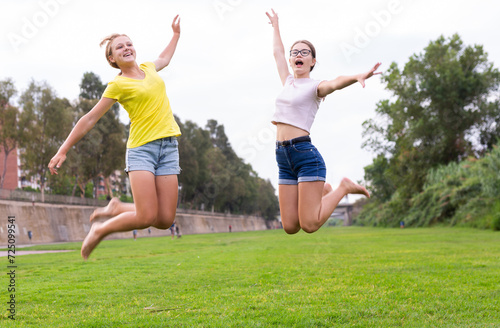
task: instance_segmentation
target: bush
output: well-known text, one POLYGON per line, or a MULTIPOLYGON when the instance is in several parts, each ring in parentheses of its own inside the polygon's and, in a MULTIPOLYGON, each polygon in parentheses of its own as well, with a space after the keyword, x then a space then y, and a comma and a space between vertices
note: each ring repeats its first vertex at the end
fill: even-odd
POLYGON ((21 190, 29 192, 35 192, 40 193, 40 189, 39 188, 35 189, 30 186, 26 186, 28 187, 23 187, 23 188, 19 190, 21 190))
POLYGON ((492 228, 495 231, 500 231, 500 212, 496 212, 493 217, 492 228))
POLYGON ((453 163, 430 170, 427 175, 425 184, 421 192, 412 196, 408 201, 396 191, 388 202, 381 202, 374 199, 364 207, 355 223, 359 225, 384 226, 397 226, 399 221, 405 221, 407 226, 430 226, 435 224, 456 225, 487 229, 500 230, 500 178, 500 148, 495 146, 492 151, 479 160, 474 158, 465 160, 460 163, 453 163))

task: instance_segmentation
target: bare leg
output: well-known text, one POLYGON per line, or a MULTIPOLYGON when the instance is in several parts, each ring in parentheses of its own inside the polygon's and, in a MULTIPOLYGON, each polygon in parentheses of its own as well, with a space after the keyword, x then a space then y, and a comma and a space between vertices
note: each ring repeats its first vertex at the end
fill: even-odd
POLYGON ((160 229, 168 229, 172 225, 175 218, 177 206, 178 196, 178 179, 177 175, 168 175, 164 176, 157 176, 155 181, 156 183, 156 190, 158 201, 158 213, 157 220, 153 224, 154 227, 160 229))
POLYGON ((285 232, 289 234, 294 234, 301 230, 300 229, 298 210, 298 185, 279 185, 279 200, 281 219, 285 232))
POLYGON ((334 190, 329 187, 320 181, 312 182, 305 182, 299 183, 299 201, 298 208, 300 227, 305 231, 309 233, 317 231, 329 218, 343 197, 348 194, 362 194, 369 197, 369 193, 364 187, 354 183, 347 178, 343 178, 341 183, 338 188, 334 190))
POLYGON ((82 244, 81 252, 81 256, 86 260, 92 251, 99 243, 105 236, 100 234, 96 233, 96 229, 98 230, 101 226, 103 223, 99 222, 95 222, 91 227, 91 228, 88 234, 84 240, 82 244))
POLYGON ((136 229, 142 229, 153 226, 163 229, 167 225, 172 222, 175 217, 175 212, 177 197, 177 176, 164 176, 171 178, 155 177, 151 172, 145 171, 134 171, 129 173, 130 182, 135 202, 134 211, 123 212, 102 223, 98 222, 94 223, 89 233, 82 244, 81 256, 86 260, 92 251, 104 237, 114 232, 130 231, 136 229), (173 206, 173 212, 166 209, 166 206, 173 206), (161 185, 168 184, 168 187, 161 186, 157 186, 159 181, 161 185))
POLYGON ((106 207, 99 208, 95 210, 90 217, 90 223, 95 219, 106 217, 113 217, 119 214, 124 212, 135 211, 135 205, 132 203, 125 203, 121 202, 118 198, 114 197, 110 201, 106 207))
POLYGON ((323 197, 327 195, 329 193, 333 191, 333 190, 332 186, 328 183, 325 183, 324 186, 322 195, 323 197))

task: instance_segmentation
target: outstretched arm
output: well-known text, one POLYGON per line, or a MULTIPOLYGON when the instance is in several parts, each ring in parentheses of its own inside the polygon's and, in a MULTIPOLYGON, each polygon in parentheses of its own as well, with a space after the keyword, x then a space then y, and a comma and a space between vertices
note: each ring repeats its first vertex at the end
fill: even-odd
POLYGON ((278 16, 272 8, 272 14, 266 13, 274 30, 273 35, 273 51, 279 75, 283 85, 285 84, 286 79, 290 73, 288 69, 288 65, 287 61, 285 57, 285 50, 281 39, 278 21, 278 16))
POLYGON ((364 89, 365 85, 365 80, 373 76, 374 75, 381 74, 381 72, 375 72, 382 63, 377 63, 372 69, 367 72, 351 76, 340 76, 333 80, 328 81, 324 81, 319 84, 317 92, 318 93, 318 97, 322 98, 335 91, 340 90, 357 82, 361 84, 364 89))
POLYGON ((180 19, 178 14, 174 19, 172 23, 173 36, 171 40, 167 46, 160 55, 154 62, 157 71, 159 71, 166 67, 169 63, 175 52, 176 48, 180 35, 180 19))
POLYGON ((52 175, 57 174, 57 170, 66 159, 67 152, 82 138, 91 130, 96 123, 109 109, 115 102, 115 99, 106 98, 102 98, 88 113, 81 117, 65 141, 56 154, 51 160, 48 167, 52 175))

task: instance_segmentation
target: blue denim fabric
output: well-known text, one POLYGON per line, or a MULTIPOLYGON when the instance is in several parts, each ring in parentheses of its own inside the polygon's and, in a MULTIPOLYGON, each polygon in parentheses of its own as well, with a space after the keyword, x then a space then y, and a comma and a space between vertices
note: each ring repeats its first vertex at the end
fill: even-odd
POLYGON ((128 148, 126 151, 126 172, 135 171, 148 171, 157 176, 164 175, 175 175, 180 174, 181 169, 179 165, 179 161, 178 142, 176 137, 168 137, 149 142, 141 146, 133 148, 128 148))
POLYGON ((276 159, 279 169, 279 184, 295 185, 301 182, 322 181, 326 181, 326 165, 321 155, 314 145, 310 142, 299 142, 284 146, 277 144, 276 151, 276 159))

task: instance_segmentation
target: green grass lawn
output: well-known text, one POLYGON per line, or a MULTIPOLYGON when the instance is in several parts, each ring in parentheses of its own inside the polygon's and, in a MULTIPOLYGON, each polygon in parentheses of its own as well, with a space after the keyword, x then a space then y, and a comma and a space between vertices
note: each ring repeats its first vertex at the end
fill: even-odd
MULTIPOLYGON (((69 253, 26 255, 17 257, 16 321, 12 323, 4 309, 0 322, 3 327, 316 327, 500 327, 500 232, 454 228, 410 229, 350 228, 323 228, 312 236, 302 233, 290 236, 280 230, 257 232, 192 235, 173 240, 169 237, 103 241, 86 263, 79 256, 80 243, 37 246, 29 249, 75 249, 69 253)), ((3 274, 1 290, 2 302, 6 310, 8 276, 3 274)), ((5 258, 3 271, 8 272, 5 258)))

